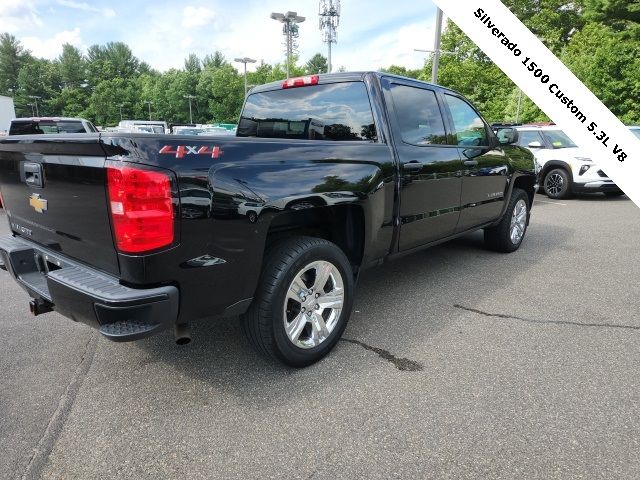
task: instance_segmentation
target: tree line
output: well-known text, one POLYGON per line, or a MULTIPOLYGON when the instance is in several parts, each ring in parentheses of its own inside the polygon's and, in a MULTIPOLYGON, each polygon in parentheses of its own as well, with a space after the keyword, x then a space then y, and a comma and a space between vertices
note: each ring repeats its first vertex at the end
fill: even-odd
MULTIPOLYGON (((3 32, 0 36, 0 94, 14 97, 17 116, 31 116, 37 100, 39 115, 84 117, 99 125, 115 125, 121 118, 134 119, 151 117, 177 123, 189 121, 189 102, 185 95, 193 95, 193 118, 196 123, 236 122, 244 99, 244 78, 218 50, 202 59, 191 53, 185 60, 183 68, 159 72, 134 56, 130 48, 121 41, 91 46, 86 53, 66 43, 61 55, 54 60, 36 58, 12 35, 3 32)), ((622 0, 506 0, 505 4, 625 123, 640 123, 640 9, 637 2, 622 0)), ((488 120, 505 122, 518 120, 522 122, 543 121, 548 119, 526 96, 522 98, 518 89, 462 31, 450 22, 443 35, 442 49, 448 53, 441 57, 439 83, 462 93, 471 99, 488 120)), ((285 65, 263 63, 247 75, 248 85, 257 85, 286 78, 285 65)), ((292 76, 326 72, 326 58, 317 53, 304 64, 296 56, 290 60, 292 76)), ((427 60, 422 68, 413 70, 394 64, 381 70, 429 81, 431 77, 431 60, 427 60)))

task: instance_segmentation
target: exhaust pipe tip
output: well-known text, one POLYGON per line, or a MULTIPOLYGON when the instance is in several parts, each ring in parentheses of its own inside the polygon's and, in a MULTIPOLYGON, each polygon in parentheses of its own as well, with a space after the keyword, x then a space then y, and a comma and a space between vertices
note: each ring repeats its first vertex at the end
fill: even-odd
POLYGON ((191 341, 191 330, 189 324, 183 323, 179 324, 176 324, 174 332, 175 336, 175 340, 177 345, 188 345, 191 341))

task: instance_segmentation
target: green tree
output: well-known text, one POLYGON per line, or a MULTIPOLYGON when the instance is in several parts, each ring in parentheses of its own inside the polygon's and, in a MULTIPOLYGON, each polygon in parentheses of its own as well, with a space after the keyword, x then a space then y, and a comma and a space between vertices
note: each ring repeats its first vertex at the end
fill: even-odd
POLYGON ((19 72, 29 55, 24 49, 19 41, 14 36, 3 32, 0 36, 0 94, 5 95, 15 92, 18 87, 18 76, 19 72))
POLYGON ((625 31, 617 31, 607 25, 596 23, 589 23, 585 28, 574 36, 562 56, 564 62, 581 81, 615 114, 624 122, 633 123, 640 122, 640 104, 638 100, 640 96, 640 42, 629 39, 625 31))
POLYGON ((198 74, 202 71, 200 59, 196 56, 198 55, 192 53, 185 59, 184 64, 184 70, 189 73, 194 74, 198 74))
POLYGON ((58 59, 61 79, 64 87, 74 88, 78 88, 82 86, 86 83, 86 71, 87 65, 86 60, 79 49, 69 44, 64 44, 62 53, 58 59))
POLYGON ((209 121, 234 123, 238 121, 239 114, 244 98, 244 84, 243 77, 230 65, 226 65, 219 68, 205 68, 202 73, 196 90, 198 101, 202 103, 208 114, 209 121))
POLYGON ((394 65, 385 68, 381 68, 380 71, 393 74, 416 79, 423 73, 420 69, 416 70, 407 69, 406 67, 402 66, 394 65))
POLYGON ((321 53, 316 53, 305 65, 305 70, 307 74, 314 74, 327 73, 328 69, 328 65, 327 58, 320 54, 321 53))
POLYGON ((208 54, 203 58, 202 63, 202 68, 219 68, 229 64, 229 63, 224 56, 220 51, 216 51, 212 54, 208 54))

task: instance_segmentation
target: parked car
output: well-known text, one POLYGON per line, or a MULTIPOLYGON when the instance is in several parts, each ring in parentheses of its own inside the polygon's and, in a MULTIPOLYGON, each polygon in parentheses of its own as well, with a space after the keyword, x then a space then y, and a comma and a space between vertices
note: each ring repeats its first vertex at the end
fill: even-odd
POLYGON ((639 138, 640 140, 640 126, 631 126, 628 128, 632 131, 631 132, 635 134, 635 136, 639 138))
MULTIPOLYGON (((456 92, 423 82, 379 72, 314 75, 255 87, 246 99, 235 138, 104 133, 79 137, 61 135, 35 142, 33 137, 0 139, 0 185, 13 235, 0 239, 1 264, 31 297, 30 310, 36 315, 53 310, 96 328, 114 341, 135 340, 171 327, 179 344, 189 341, 188 323, 203 317, 241 315, 246 334, 258 351, 299 368, 326 356, 343 333, 352 309, 356 280, 363 269, 483 228, 486 247, 499 252, 513 252, 521 246, 528 225, 536 180, 532 153, 513 144, 519 136, 516 130, 501 131, 501 142, 470 102, 456 92)), ((509 269, 507 257, 495 257, 509 269)))
POLYGON ((80 118, 48 117, 33 117, 29 118, 16 118, 11 121, 9 131, 9 135, 23 135, 46 134, 81 133, 93 133, 98 131, 94 125, 90 121, 80 118))
POLYGON ((597 164, 591 157, 590 153, 577 147, 569 137, 559 128, 555 126, 542 127, 532 126, 517 127, 519 138, 517 144, 532 151, 535 156, 536 166, 540 188, 549 198, 556 199, 567 198, 575 193, 592 193, 601 192, 608 196, 619 196, 624 194, 597 164))
POLYGON ((169 127, 165 121, 139 120, 123 120, 118 123, 117 131, 121 132, 132 133, 139 132, 161 134, 169 133, 169 127))

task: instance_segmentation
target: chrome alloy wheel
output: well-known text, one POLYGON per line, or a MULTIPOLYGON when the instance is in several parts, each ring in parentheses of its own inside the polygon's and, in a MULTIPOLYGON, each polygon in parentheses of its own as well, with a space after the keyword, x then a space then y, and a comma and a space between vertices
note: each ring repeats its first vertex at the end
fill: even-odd
POLYGON ((330 262, 321 260, 310 263, 297 274, 288 288, 284 304, 284 325, 287 336, 292 343, 299 348, 308 349, 318 346, 328 338, 337 325, 344 303, 344 286, 343 279, 338 269, 330 262))
POLYGON ((516 204, 513 211, 510 224, 510 237, 512 244, 517 245, 521 241, 524 235, 526 225, 527 207, 525 200, 521 199, 516 204))
POLYGON ((553 173, 547 177, 545 187, 548 193, 553 195, 557 195, 563 190, 564 186, 564 179, 561 175, 557 173, 553 173))

